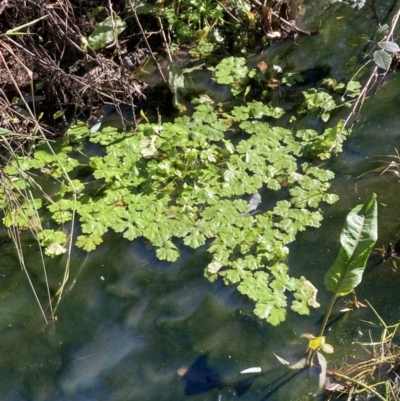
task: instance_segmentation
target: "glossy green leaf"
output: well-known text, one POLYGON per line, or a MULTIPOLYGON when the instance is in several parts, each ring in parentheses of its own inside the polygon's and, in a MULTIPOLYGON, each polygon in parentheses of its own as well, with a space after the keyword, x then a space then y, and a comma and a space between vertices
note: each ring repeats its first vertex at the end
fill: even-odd
POLYGON ((348 214, 345 225, 341 234, 340 241, 342 246, 334 263, 325 276, 325 285, 328 290, 339 296, 345 295, 349 293, 361 282, 366 263, 377 239, 377 207, 376 196, 375 194, 364 204, 358 205, 348 214))

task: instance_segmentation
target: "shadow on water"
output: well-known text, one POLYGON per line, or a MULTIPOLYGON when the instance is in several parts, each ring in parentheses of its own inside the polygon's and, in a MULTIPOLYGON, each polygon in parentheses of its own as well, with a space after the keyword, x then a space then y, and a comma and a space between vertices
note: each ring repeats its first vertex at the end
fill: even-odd
MULTIPOLYGON (((247 375, 248 377, 239 378, 230 382, 223 382, 219 374, 216 370, 209 366, 207 355, 200 355, 189 368, 183 366, 178 370, 178 374, 181 378, 182 384, 184 389, 185 395, 190 396, 202 394, 206 393, 212 390, 218 390, 218 392, 225 389, 232 390, 230 393, 236 397, 240 398, 246 395, 256 380, 261 376, 268 376, 268 372, 247 375)), ((267 401, 272 399, 278 391, 296 377, 308 372, 306 368, 299 370, 287 370, 281 367, 282 375, 273 380, 266 386, 258 390, 265 394, 259 401, 267 401)))
POLYGON ((277 379, 269 384, 264 390, 266 394, 263 398, 260 399, 260 401, 267 401, 272 400, 276 393, 283 387, 290 383, 293 379, 297 377, 306 371, 308 369, 301 369, 303 370, 295 371, 289 371, 285 372, 282 376, 277 379))
POLYGON ((197 358, 190 367, 186 371, 185 367, 181 367, 178 371, 178 375, 181 376, 182 383, 186 395, 191 395, 204 393, 209 391, 215 388, 220 389, 222 385, 219 374, 211 369, 208 365, 208 355, 202 355, 197 358))

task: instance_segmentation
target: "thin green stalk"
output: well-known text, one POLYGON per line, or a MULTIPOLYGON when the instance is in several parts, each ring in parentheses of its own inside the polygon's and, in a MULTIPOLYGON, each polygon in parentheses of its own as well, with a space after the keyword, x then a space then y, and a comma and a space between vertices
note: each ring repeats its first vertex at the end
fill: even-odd
MULTIPOLYGON (((44 268, 46 285, 48 294, 50 300, 50 293, 45 266, 44 258, 41 250, 40 243, 37 233, 36 226, 40 226, 40 220, 36 206, 32 196, 31 192, 24 189, 22 193, 20 189, 19 192, 27 201, 27 204, 30 205, 30 210, 29 217, 25 213, 24 209, 21 209, 20 212, 25 215, 26 221, 32 221, 32 217, 35 221, 31 225, 30 229, 34 236, 38 242, 42 260, 43 268, 44 268)), ((25 273, 27 277, 37 302, 41 311, 47 324, 47 319, 35 289, 31 280, 24 261, 22 247, 18 233, 13 229, 9 229, 10 235, 16 248, 19 261, 22 269, 25 273)), ((7 140, 3 140, 5 146, 14 157, 15 159, 15 155, 11 146, 7 140)), ((13 200, 9 199, 8 203, 11 207, 18 208, 18 205, 15 205, 13 200)), ((20 176, 21 179, 31 181, 29 176, 24 177, 20 176)), ((51 302, 50 304, 50 310, 51 308, 51 302)), ((14 227, 17 226, 13 224, 14 227)))
POLYGON ((3 34, 0 34, 0 37, 4 36, 17 35, 27 35, 27 33, 19 32, 19 30, 33 25, 42 20, 48 17, 48 15, 45 15, 35 20, 19 26, 9 30, 3 34))
POLYGON ((320 329, 318 336, 323 336, 327 323, 331 314, 337 298, 337 294, 333 294, 333 295, 327 309, 322 323, 320 329))
MULTIPOLYGON (((37 241, 42 263, 45 280, 47 293, 49 302, 49 306, 52 318, 53 317, 54 317, 52 305, 51 298, 49 283, 47 275, 46 266, 42 249, 37 231, 36 229, 35 232, 35 237, 37 241)), ((31 205, 33 205, 35 213, 36 218, 40 223, 40 221, 37 209, 35 206, 35 203, 31 191, 29 191, 29 193, 31 201, 31 205)))
MULTIPOLYGON (((337 294, 333 294, 333 295, 327 309, 322 323, 320 329, 318 336, 318 337, 322 337, 324 333, 327 323, 331 314, 337 298, 337 294)), ((314 356, 318 351, 318 349, 314 350, 310 349, 308 353, 307 360, 306 364, 311 367, 314 356)))
POLYGON ((14 232, 15 228, 9 230, 11 238, 12 238, 17 250, 18 260, 19 258, 20 265, 24 272, 32 289, 35 298, 38 304, 42 314, 46 323, 48 323, 46 316, 36 292, 26 267, 23 255, 22 246, 19 235, 14 232))
MULTIPOLYGON (((72 242, 76 212, 77 190, 60 160, 47 139, 40 125, 35 117, 35 110, 32 111, 22 94, 3 57, 0 52, 0 57, 13 83, 15 88, 23 102, 32 119, 35 126, 36 132, 40 133, 43 140, 45 140, 47 146, 50 152, 54 157, 61 169, 65 178, 71 187, 73 195, 73 204, 70 239, 68 250, 68 257, 65 269, 63 281, 59 291, 58 299, 53 314, 56 312, 62 297, 64 287, 69 277, 70 263, 72 251, 72 242)), ((33 75, 31 70, 27 67, 16 57, 16 58, 27 72, 30 77, 30 84, 32 93, 34 93, 33 80, 33 75)), ((12 49, 9 49, 10 53, 13 54, 12 49)), ((8 48, 5 44, 2 45, 8 48)))

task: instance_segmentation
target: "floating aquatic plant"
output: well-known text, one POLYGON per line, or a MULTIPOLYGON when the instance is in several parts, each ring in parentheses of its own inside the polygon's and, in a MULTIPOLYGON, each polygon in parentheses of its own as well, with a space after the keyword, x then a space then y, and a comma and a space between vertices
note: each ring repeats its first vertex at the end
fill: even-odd
MULTIPOLYGON (((152 245, 158 258, 172 262, 179 257, 178 239, 191 248, 205 247, 213 258, 205 270, 205 276, 212 281, 220 277, 228 284, 235 284, 240 292, 255 302, 255 314, 276 326, 285 319, 287 310, 287 292, 294 292, 291 309, 301 314, 308 314, 310 306, 316 306, 315 293, 304 278, 290 278, 286 261, 289 243, 308 226, 318 227, 323 217, 319 209, 320 202, 333 203, 338 197, 328 192, 334 173, 319 166, 311 161, 329 157, 333 149, 339 150, 346 133, 342 121, 320 133, 310 129, 296 131, 278 127, 275 121, 285 113, 281 108, 253 101, 223 111, 209 104, 199 104, 191 116, 183 116, 162 124, 141 123, 135 132, 119 132, 113 127, 90 129, 83 122, 72 126, 66 135, 67 143, 60 141, 49 147, 49 143, 39 143, 32 157, 15 155, 13 162, 4 169, 3 188, 0 192, 0 205, 5 211, 4 223, 8 226, 28 227, 30 216, 26 211, 24 197, 19 196, 19 188, 23 187, 31 193, 38 210, 47 209, 56 228, 43 230, 39 238, 50 255, 59 255, 70 238, 62 231, 75 215, 80 223, 81 234, 75 240, 75 245, 89 252, 102 243, 104 235, 109 229, 119 233, 129 241, 142 236, 152 245), (281 191, 280 200, 266 208, 259 207, 259 198, 247 205, 245 197, 269 191, 281 191), (80 145, 84 140, 101 145, 105 154, 89 157, 84 154, 80 145), (19 208, 9 208, 6 191, 11 191, 21 204, 19 208), (40 172, 45 179, 42 186, 23 178, 40 172)), ((243 70, 235 71, 233 82, 238 94, 247 83, 248 68, 239 63, 243 70)), ((216 68, 217 79, 230 76, 234 60, 228 59, 216 68)), ((325 96, 318 106, 326 110, 325 96)), ((317 96, 313 102, 314 109, 318 108, 317 96)))

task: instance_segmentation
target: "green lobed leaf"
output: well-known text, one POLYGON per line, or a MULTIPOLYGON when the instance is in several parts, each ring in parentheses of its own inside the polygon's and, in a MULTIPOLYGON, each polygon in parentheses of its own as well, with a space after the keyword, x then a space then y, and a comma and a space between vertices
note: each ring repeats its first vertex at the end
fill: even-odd
POLYGON ((276 326, 286 320, 286 310, 282 308, 275 308, 273 309, 272 309, 270 314, 267 320, 271 325, 276 326))
MULTIPOLYGON (((181 237, 184 244, 193 248, 201 247, 209 240, 208 252, 212 253, 212 261, 204 273, 210 281, 221 277, 227 285, 237 283, 239 291, 255 302, 258 315, 272 324, 277 324, 285 319, 287 303, 286 290, 296 293, 292 309, 305 314, 307 298, 312 293, 302 288, 300 281, 289 276, 287 264, 283 263, 288 254, 287 244, 294 240, 297 233, 309 226, 318 227, 322 218, 318 208, 321 201, 332 202, 338 197, 327 192, 334 174, 311 163, 298 163, 306 157, 330 154, 331 146, 342 143, 338 138, 341 126, 326 129, 322 135, 310 129, 294 133, 290 130, 272 125, 271 118, 279 118, 284 110, 253 101, 221 112, 209 104, 199 104, 191 117, 183 116, 164 124, 139 123, 136 133, 118 133, 114 127, 90 134, 90 142, 102 144, 105 155, 92 156, 89 163, 82 162, 82 154, 77 157, 71 145, 55 150, 60 160, 73 172, 80 167, 88 168, 94 179, 90 184, 77 178, 71 182, 60 175, 60 191, 48 207, 54 220, 60 224, 71 219, 75 211, 84 234, 78 237, 76 245, 88 251, 93 251, 110 228, 130 240, 144 236, 154 248, 158 258, 174 262, 179 256, 179 250, 173 243, 173 237, 181 237), (275 205, 269 200, 253 214, 242 215, 248 208, 246 197, 267 188, 276 191, 283 187, 288 200, 278 201, 275 205), (229 136, 236 130, 241 140, 233 145, 229 136)), ((37 167, 59 174, 57 159, 42 148, 35 158, 21 158, 18 164, 28 170, 37 167)), ((23 217, 9 214, 9 222, 28 223, 17 220, 23 217)), ((347 91, 357 93, 357 85, 352 83, 347 91)), ((79 143, 79 136, 88 131, 87 126, 72 142, 79 143)), ((9 173, 18 174, 18 169, 13 165, 9 173)), ((227 62, 232 70, 236 64, 227 62)), ((52 241, 62 245, 61 239, 52 241)), ((15 186, 20 182, 16 175, 15 186)))
POLYGON ((84 235, 78 236, 77 240, 75 244, 78 247, 83 249, 88 252, 90 252, 96 249, 97 245, 101 244, 104 241, 101 237, 94 234, 88 236, 84 235))
POLYGON ((170 241, 166 241, 163 245, 163 246, 157 249, 156 252, 157 257, 161 260, 165 260, 171 262, 173 262, 177 260, 179 256, 179 252, 177 247, 170 241))

